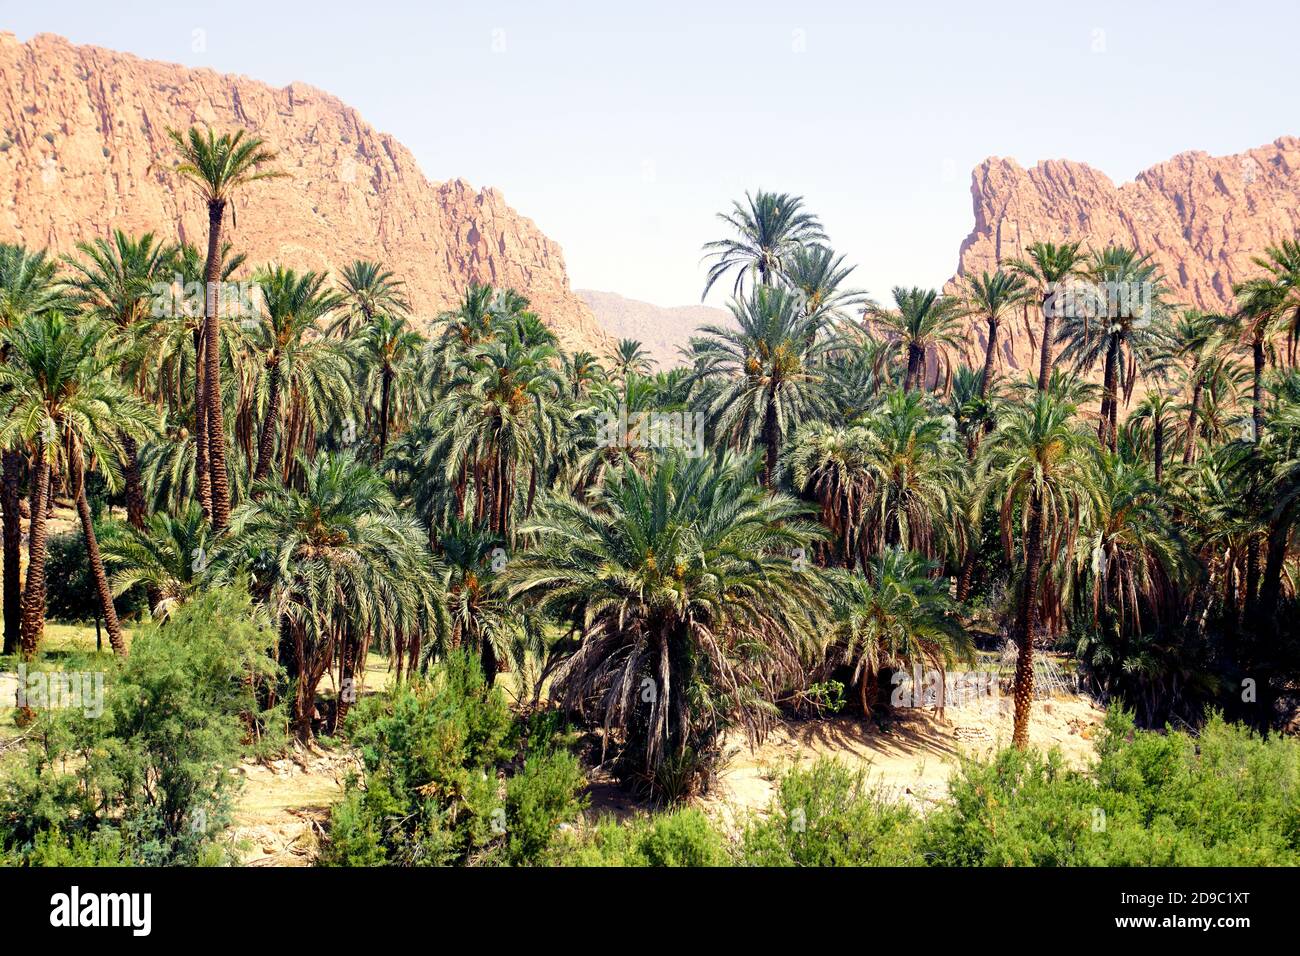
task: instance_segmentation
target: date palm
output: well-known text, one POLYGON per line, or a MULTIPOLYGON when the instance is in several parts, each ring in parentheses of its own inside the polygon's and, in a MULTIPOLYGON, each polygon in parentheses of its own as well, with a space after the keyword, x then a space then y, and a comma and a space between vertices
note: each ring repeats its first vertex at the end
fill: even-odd
POLYGON ((197 502, 191 502, 179 516, 173 516, 164 511, 152 514, 145 529, 128 528, 124 534, 115 536, 103 544, 104 555, 120 569, 111 577, 112 594, 119 597, 137 586, 144 586, 151 599, 150 611, 156 619, 165 620, 198 592, 213 558, 215 545, 210 527, 197 502))
POLYGON ((209 230, 204 277, 206 292, 206 305, 199 364, 202 370, 198 408, 205 414, 212 499, 212 522, 218 532, 229 524, 231 502, 229 473, 227 468, 226 435, 220 378, 220 351, 219 347, 222 273, 221 238, 226 207, 232 204, 237 194, 252 183, 288 175, 265 167, 276 158, 259 137, 247 137, 244 130, 218 136, 210 129, 204 132, 192 126, 185 135, 174 129, 167 131, 182 158, 173 172, 195 185, 208 210, 209 230))
POLYGON ((1115 452, 1118 441, 1118 412, 1121 396, 1127 404, 1139 376, 1151 377, 1163 370, 1169 339, 1167 308, 1163 300, 1167 290, 1157 265, 1147 256, 1125 247, 1111 246, 1089 258, 1086 275, 1092 285, 1085 296, 1071 299, 1072 307, 1065 308, 1059 338, 1067 343, 1061 354, 1061 361, 1071 363, 1077 372, 1102 365, 1102 400, 1098 430, 1099 440, 1115 452))
MULTIPOLYGON (((78 305, 89 314, 113 325, 131 346, 124 373, 139 384, 146 367, 142 360, 142 331, 150 322, 151 316, 167 306, 165 291, 170 287, 176 265, 176 249, 156 241, 152 232, 136 238, 114 229, 111 242, 102 238, 77 244, 82 258, 66 257, 70 272, 69 287, 78 305)), ((137 444, 129 435, 124 435, 122 443, 125 454, 123 465, 128 522, 137 529, 144 528, 146 507, 141 481, 137 444)))
POLYGON ((756 737, 772 723, 776 694, 801 682, 806 664, 824 650, 820 637, 829 610, 820 573, 792 558, 820 538, 818 526, 803 519, 807 507, 785 495, 767 493, 752 482, 750 464, 729 456, 696 458, 669 453, 657 456, 648 474, 632 468, 610 476, 589 505, 559 494, 543 500, 536 518, 521 529, 538 543, 511 562, 504 571, 511 600, 536 601, 539 610, 569 624, 576 638, 569 655, 555 671, 551 692, 569 708, 586 712, 627 741, 617 763, 622 774, 646 780, 657 794, 663 794, 667 766, 706 773, 723 727, 737 723, 756 737))
POLYGON ((834 632, 835 646, 833 654, 850 668, 852 683, 858 687, 863 716, 869 716, 881 669, 889 666, 907 669, 918 665, 942 671, 959 660, 974 661, 974 647, 949 598, 947 579, 934 577, 937 566, 920 555, 897 548, 889 548, 869 561, 862 574, 849 574, 838 579, 837 616, 834 632))
POLYGON ((377 390, 379 394, 379 426, 377 459, 382 460, 388 446, 390 429, 394 419, 394 400, 397 395, 405 395, 411 390, 414 362, 424 344, 424 337, 410 327, 406 318, 386 313, 379 313, 356 336, 360 365, 366 378, 378 382, 367 382, 365 392, 368 396, 377 390))
POLYGON ((784 438, 805 421, 821 416, 828 408, 823 360, 828 348, 821 317, 806 315, 799 297, 782 289, 760 285, 745 299, 731 303, 735 326, 702 326, 695 358, 703 370, 699 375, 704 386, 708 412, 720 436, 745 453, 760 444, 765 450, 764 482, 771 488, 776 480, 777 465, 784 438))
POLYGON ((709 268, 702 301, 717 281, 734 271, 733 295, 740 298, 747 279, 752 277, 757 285, 774 285, 783 276, 786 265, 799 247, 825 241, 826 237, 818 218, 804 210, 802 197, 761 191, 753 195, 746 193, 744 204, 734 201, 731 213, 719 213, 717 217, 733 229, 735 237, 705 243, 705 259, 713 260, 709 268))
POLYGON ((1012 258, 1005 263, 1011 271, 1022 276, 1037 289, 1041 297, 1042 335, 1037 386, 1040 391, 1048 390, 1054 365, 1053 352, 1056 340, 1056 320, 1061 312, 1059 303, 1063 298, 1062 294, 1072 282, 1084 275, 1085 265, 1080 242, 1066 243, 1034 242, 1027 248, 1025 258, 1012 258))
POLYGON ((255 279, 261 294, 262 311, 252 337, 256 351, 262 355, 266 386, 266 407, 259 438, 254 482, 261 481, 270 473, 280 419, 282 391, 292 391, 301 373, 302 366, 310 364, 319 352, 334 356, 338 365, 346 366, 342 354, 334 344, 324 340, 321 324, 342 301, 342 297, 326 288, 327 273, 305 272, 301 274, 278 265, 264 270, 255 279))
POLYGON ((23 655, 34 658, 44 630, 46 541, 47 533, 45 502, 50 498, 52 473, 64 474, 75 497, 92 573, 112 647, 116 653, 125 654, 125 644, 98 545, 85 486, 86 471, 97 466, 111 491, 120 485, 116 466, 122 455, 122 436, 145 437, 153 424, 147 407, 119 382, 114 372, 124 356, 107 344, 109 326, 92 320, 74 321, 57 312, 45 312, 4 331, 4 340, 9 348, 9 361, 0 371, 0 443, 31 447, 35 474, 22 624, 23 655))
POLYGON ((985 357, 979 392, 979 397, 982 401, 987 399, 994 375, 994 364, 1000 327, 1009 313, 1026 301, 1033 293, 1023 276, 998 270, 991 276, 987 271, 978 276, 967 276, 962 296, 963 301, 962 308, 966 315, 981 317, 986 323, 985 357))
POLYGON ((802 298, 805 313, 829 324, 847 320, 869 302, 864 292, 846 287, 849 277, 855 271, 854 267, 844 265, 844 255, 836 256, 833 250, 822 244, 799 245, 788 258, 782 276, 784 283, 802 298))
MULTIPOLYGON (((0 243, 0 334, 31 317, 68 306, 64 286, 60 280, 57 261, 48 257, 44 251, 32 252, 21 245, 0 243)), ((22 618, 20 484, 25 459, 18 448, 5 445, 2 452, 3 476, 0 486, 0 507, 3 523, 3 599, 4 629, 3 651, 7 656, 16 653, 20 644, 22 618)), ((0 364, 8 360, 9 347, 0 338, 0 364)))
POLYGON ((942 364, 946 350, 958 348, 960 337, 958 327, 960 304, 958 300, 941 295, 937 290, 896 287, 892 291, 894 308, 873 306, 866 311, 870 320, 906 348, 907 362, 903 388, 908 391, 925 388, 927 354, 933 350, 942 364))
MULTIPOLYGON (((414 520, 399 513, 394 498, 381 477, 348 455, 320 454, 305 469, 302 489, 264 483, 260 494, 239 508, 231 523, 230 553, 258 555, 268 606, 283 636, 281 654, 295 685, 290 725, 301 740, 313 736, 316 690, 327 669, 337 662, 342 682, 354 681, 372 640, 394 643, 395 637, 445 628, 445 610, 441 603, 440 568, 427 549, 425 533, 414 520)), ((334 722, 342 719, 350 699, 345 682, 334 722)))
POLYGON ((341 297, 346 309, 330 330, 346 337, 351 333, 354 322, 359 319, 362 326, 369 324, 378 314, 403 316, 410 311, 410 304, 405 293, 404 283, 380 263, 366 260, 356 260, 345 266, 341 274, 341 297))
POLYGON ((611 368, 611 375, 621 381, 633 374, 643 376, 649 375, 653 366, 653 360, 640 341, 624 337, 616 343, 610 356, 611 368))
POLYGON ((1015 676, 1013 744, 1020 749, 1026 748, 1033 690, 1033 652, 1039 628, 1041 604, 1058 604, 1061 582, 1049 573, 1059 556, 1073 553, 1080 528, 1097 512, 1098 500, 1095 436, 1075 420, 1075 405, 1056 399, 1049 391, 1036 391, 1030 399, 1011 406, 991 438, 981 463, 980 482, 985 499, 998 504, 1003 541, 1008 560, 1013 559, 1017 515, 1021 534, 1016 612, 1011 634, 1018 648, 1015 676))

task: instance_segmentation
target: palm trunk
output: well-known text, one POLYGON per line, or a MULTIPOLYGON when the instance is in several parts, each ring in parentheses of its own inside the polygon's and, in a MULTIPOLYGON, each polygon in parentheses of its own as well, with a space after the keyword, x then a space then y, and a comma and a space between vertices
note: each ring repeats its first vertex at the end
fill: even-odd
POLYGON ((128 435, 122 433, 121 438, 124 454, 124 480, 128 522, 137 529, 143 530, 145 526, 146 505, 143 492, 138 457, 138 449, 135 439, 128 435))
POLYGON ((28 660, 34 659, 43 635, 46 598, 45 571, 47 536, 46 501, 49 496, 50 468, 42 446, 38 443, 36 450, 30 511, 29 532, 28 567, 23 597, 22 632, 22 656, 28 660))
POLYGON ((1191 463, 1194 457, 1195 449, 1195 436, 1199 406, 1203 385, 1202 379, 1198 376, 1193 389, 1187 423, 1186 434, 1186 445, 1182 462, 1186 465, 1191 463))
POLYGON ((208 456, 207 419, 204 365, 205 361, 204 336, 202 327, 194 329, 194 340, 196 360, 195 373, 195 444, 196 448, 195 465, 195 489, 204 517, 210 520, 212 511, 212 492, 208 456))
POLYGON ((378 459, 382 460, 385 452, 388 440, 390 412, 390 400, 392 380, 392 367, 386 360, 382 372, 380 437, 378 453, 378 459))
POLYGON ((266 367, 269 381, 267 410, 259 440, 257 465, 253 477, 256 482, 266 478, 269 473, 274 452, 275 437, 279 414, 280 373, 278 356, 274 355, 267 360, 266 367))
POLYGON ((909 343, 908 350, 908 365, 904 383, 904 391, 910 391, 921 387, 924 375, 924 361, 925 353, 924 349, 909 343))
POLYGON ((126 651, 122 629, 114 607, 112 596, 93 525, 93 520, 85 488, 85 476, 84 463, 79 452, 74 450, 72 457, 73 479, 76 485, 76 503, 85 541, 91 570, 112 649, 117 655, 125 655, 126 651))
POLYGON ((1107 349, 1104 366, 1103 387, 1103 395, 1098 432, 1098 440, 1113 452, 1115 448, 1114 436, 1112 432, 1111 425, 1117 403, 1115 384, 1117 355, 1119 340, 1117 336, 1111 336, 1107 349))
POLYGON ((988 323, 988 337, 983 372, 980 383, 979 394, 981 400, 986 399, 994 371, 994 364, 999 324, 998 319, 989 316, 988 323))
POLYGON ((1256 339, 1253 344, 1252 414, 1254 433, 1254 442, 1258 443, 1262 439, 1263 425, 1263 397, 1262 380, 1265 363, 1265 354, 1262 340, 1256 339))
POLYGON ((209 238, 205 273, 207 300, 205 322, 204 389, 206 398, 209 459, 212 490, 212 524, 215 531, 222 531, 228 526, 230 514, 230 489, 226 458, 224 419, 220 383, 220 294, 221 272, 220 242, 225 200, 209 201, 209 238))
POLYGON ((1052 296, 1046 293, 1042 301, 1043 325, 1043 335, 1040 358, 1040 365, 1038 381, 1038 388, 1040 392, 1047 390, 1050 380, 1053 365, 1052 342, 1054 334, 1055 318, 1055 305, 1051 302, 1052 296))
POLYGON ((762 439, 765 449, 765 462, 764 485, 770 489, 774 486, 778 461, 779 445, 779 428, 776 404, 776 395, 769 395, 762 432, 762 439))
POLYGON ((1015 634, 1018 650, 1015 673, 1014 704, 1013 745, 1019 749, 1028 747, 1030 711, 1033 695, 1033 648, 1038 612, 1038 597, 1042 558, 1042 536, 1044 519, 1036 492, 1029 499, 1030 512, 1028 534, 1025 544, 1025 573, 1015 634))
POLYGON ((3 511, 3 588, 4 622, 3 654, 8 655, 16 654, 21 642, 22 616, 20 478, 23 457, 16 451, 6 449, 3 453, 3 477, 0 483, 0 507, 3 511))

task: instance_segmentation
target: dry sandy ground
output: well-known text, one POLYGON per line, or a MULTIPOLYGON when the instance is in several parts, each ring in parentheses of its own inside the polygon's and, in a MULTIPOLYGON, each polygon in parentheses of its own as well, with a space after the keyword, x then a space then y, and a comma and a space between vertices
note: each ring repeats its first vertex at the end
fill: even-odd
MULTIPOLYGON (((942 721, 932 709, 914 708, 895 711, 887 723, 887 732, 853 717, 792 722, 781 725, 754 751, 741 738, 728 743, 733 750, 714 790, 701 803, 730 821, 749 810, 763 810, 771 800, 781 769, 827 756, 867 769, 869 780, 890 796, 923 809, 945 795, 947 780, 956 767, 958 754, 982 756, 1010 742, 1012 726, 1009 698, 982 698, 959 708, 948 707, 942 721)), ((1032 744, 1043 749, 1059 748, 1068 763, 1083 768, 1096 758, 1093 740, 1105 714, 1089 697, 1062 696, 1033 702, 1030 737, 1032 744)))

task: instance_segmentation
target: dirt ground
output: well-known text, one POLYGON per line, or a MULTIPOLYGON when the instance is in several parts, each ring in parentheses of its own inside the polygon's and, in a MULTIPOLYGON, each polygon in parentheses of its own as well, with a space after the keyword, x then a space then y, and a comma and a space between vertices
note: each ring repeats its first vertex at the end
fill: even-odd
MULTIPOLYGON (((932 709, 916 708, 895 711, 884 730, 855 718, 787 722, 774 730, 758 748, 751 751, 742 737, 727 741, 731 754, 714 790, 700 802, 729 821, 749 810, 763 810, 771 800, 782 769, 807 764, 824 755, 867 768, 869 780, 890 796, 924 810, 945 795, 947 780, 956 767, 958 754, 982 756, 1010 743, 1012 724, 1009 698, 984 698, 958 708, 948 707, 942 720, 932 709)), ((1030 730, 1031 744, 1043 749, 1059 748, 1069 765, 1083 768, 1095 760, 1094 737, 1106 714, 1092 699, 1075 695, 1034 701, 1030 730)))

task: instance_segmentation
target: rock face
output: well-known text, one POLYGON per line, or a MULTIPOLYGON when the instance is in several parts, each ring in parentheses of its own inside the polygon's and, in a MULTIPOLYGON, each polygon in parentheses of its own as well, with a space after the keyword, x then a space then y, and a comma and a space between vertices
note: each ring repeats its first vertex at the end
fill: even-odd
POLYGON ((409 151, 390 136, 374 131, 352 108, 318 89, 295 83, 278 90, 248 78, 145 60, 43 34, 21 44, 11 32, 0 34, 0 240, 70 252, 77 241, 107 234, 113 227, 205 244, 207 215, 193 188, 169 173, 176 156, 166 130, 207 123, 220 132, 246 128, 278 152, 276 166, 291 177, 251 184, 236 207, 237 225, 225 224, 230 240, 256 264, 272 261, 303 269, 337 269, 356 258, 379 259, 404 280, 421 324, 454 303, 471 280, 515 288, 530 298, 534 308, 569 348, 605 349, 608 339, 584 304, 570 289, 561 249, 489 188, 478 192, 461 179, 441 184, 426 180, 409 151))
MULTIPOLYGON (((975 227, 960 248, 959 276, 994 270, 1001 259, 1021 256, 1032 241, 1079 241, 1098 249, 1112 243, 1130 245, 1158 260, 1176 302, 1212 312, 1231 308, 1231 285, 1260 272, 1250 261, 1266 247, 1300 232, 1300 139, 1284 136, 1273 143, 1234 156, 1212 157, 1203 152, 1184 152, 1139 174, 1134 181, 1117 187, 1105 175, 1083 164, 1059 160, 1042 162, 1027 171, 1009 159, 989 158, 974 171, 972 181, 975 227)), ((1023 319, 1008 323, 1003 357, 1012 371, 1030 367, 1041 322, 1036 314, 1029 316, 1033 339, 1023 319)), ((977 366, 983 357, 982 322, 974 323, 963 360, 977 366)), ((945 291, 957 289, 955 278, 945 291)))
POLYGON ((653 357, 659 368, 667 369, 685 364, 677 349, 686 345, 701 325, 729 326, 735 323, 729 311, 709 306, 697 305, 667 308, 623 297, 615 293, 589 290, 576 290, 578 294, 591 309, 600 325, 615 339, 631 338, 641 341, 646 351, 653 357))

